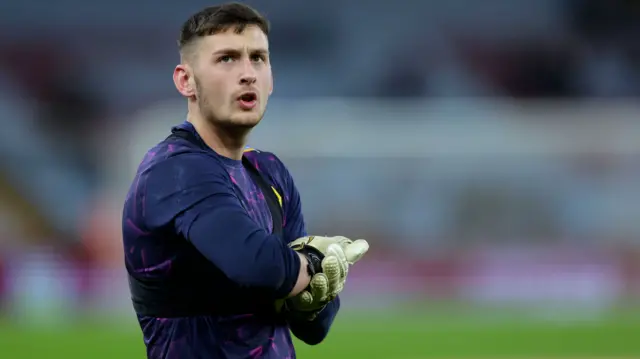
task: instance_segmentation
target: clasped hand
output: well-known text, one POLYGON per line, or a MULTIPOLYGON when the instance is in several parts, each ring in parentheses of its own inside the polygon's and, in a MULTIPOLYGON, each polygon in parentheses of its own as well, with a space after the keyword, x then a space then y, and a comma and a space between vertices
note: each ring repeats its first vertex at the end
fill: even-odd
POLYGON ((344 288, 350 266, 362 258, 369 248, 368 242, 363 239, 352 240, 342 236, 327 237, 317 236, 306 236, 289 243, 291 248, 306 256, 315 271, 307 288, 297 295, 284 301, 282 311, 296 312, 312 320, 327 304, 338 296, 344 288))

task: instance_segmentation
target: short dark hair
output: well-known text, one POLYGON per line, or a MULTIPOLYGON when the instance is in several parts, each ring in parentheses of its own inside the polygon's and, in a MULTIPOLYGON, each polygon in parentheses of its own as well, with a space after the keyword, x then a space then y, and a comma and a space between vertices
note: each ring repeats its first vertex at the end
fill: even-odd
POLYGON ((215 34, 233 28, 236 33, 242 33, 248 25, 254 25, 258 27, 267 35, 269 35, 270 25, 267 19, 256 10, 247 5, 235 2, 232 2, 219 5, 207 7, 191 16, 182 26, 178 43, 180 51, 182 50, 196 39, 215 34))

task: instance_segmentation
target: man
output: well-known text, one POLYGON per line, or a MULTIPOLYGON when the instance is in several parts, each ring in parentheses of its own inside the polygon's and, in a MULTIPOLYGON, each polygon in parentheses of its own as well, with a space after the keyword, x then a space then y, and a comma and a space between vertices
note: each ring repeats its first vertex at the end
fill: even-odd
POLYGON ((344 237, 316 237, 307 235, 298 192, 288 171, 274 154, 245 148, 247 135, 262 119, 273 84, 267 40, 269 25, 259 13, 244 5, 232 3, 207 8, 192 16, 183 26, 179 43, 181 59, 173 74, 175 86, 188 102, 188 120, 173 128, 170 136, 149 151, 141 163, 124 205, 123 220, 124 249, 133 303, 144 337, 148 358, 295 358, 290 332, 307 344, 318 344, 325 338, 340 306, 339 294, 344 286, 349 267, 366 253, 369 244, 363 240, 352 241, 344 237))

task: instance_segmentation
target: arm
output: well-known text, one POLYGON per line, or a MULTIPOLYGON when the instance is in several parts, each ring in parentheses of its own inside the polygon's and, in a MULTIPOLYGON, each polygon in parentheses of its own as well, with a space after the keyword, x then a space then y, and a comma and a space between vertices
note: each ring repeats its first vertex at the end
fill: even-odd
POLYGON ((215 164, 207 155, 196 153, 187 153, 163 160, 146 173, 145 220, 148 227, 153 228, 173 224, 176 232, 185 237, 199 251, 231 280, 242 286, 261 288, 272 291, 275 299, 296 295, 308 285, 310 279, 306 270, 306 259, 288 247, 278 236, 269 234, 252 220, 246 212, 237 198, 223 168, 215 164))
MULTIPOLYGON (((327 304, 314 320, 310 321, 305 319, 292 317, 287 319, 293 334, 302 341, 310 345, 315 345, 320 343, 326 337, 333 322, 340 308, 340 297, 327 304)), ((284 234, 287 241, 292 241, 296 239, 307 235, 306 226, 303 215, 301 201, 299 192, 296 187, 292 177, 284 165, 280 161, 281 169, 283 176, 285 189, 286 206, 284 234)))

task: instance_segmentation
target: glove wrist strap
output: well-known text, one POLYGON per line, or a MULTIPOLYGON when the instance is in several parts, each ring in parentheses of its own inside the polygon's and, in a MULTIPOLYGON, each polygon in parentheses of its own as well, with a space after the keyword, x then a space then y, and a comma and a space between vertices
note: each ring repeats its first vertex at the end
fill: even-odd
POLYGON ((322 268, 321 264, 323 259, 324 259, 324 255, 320 251, 313 247, 310 246, 306 246, 301 249, 298 252, 305 256, 308 262, 307 269, 309 276, 312 277, 316 274, 322 272, 322 268))

